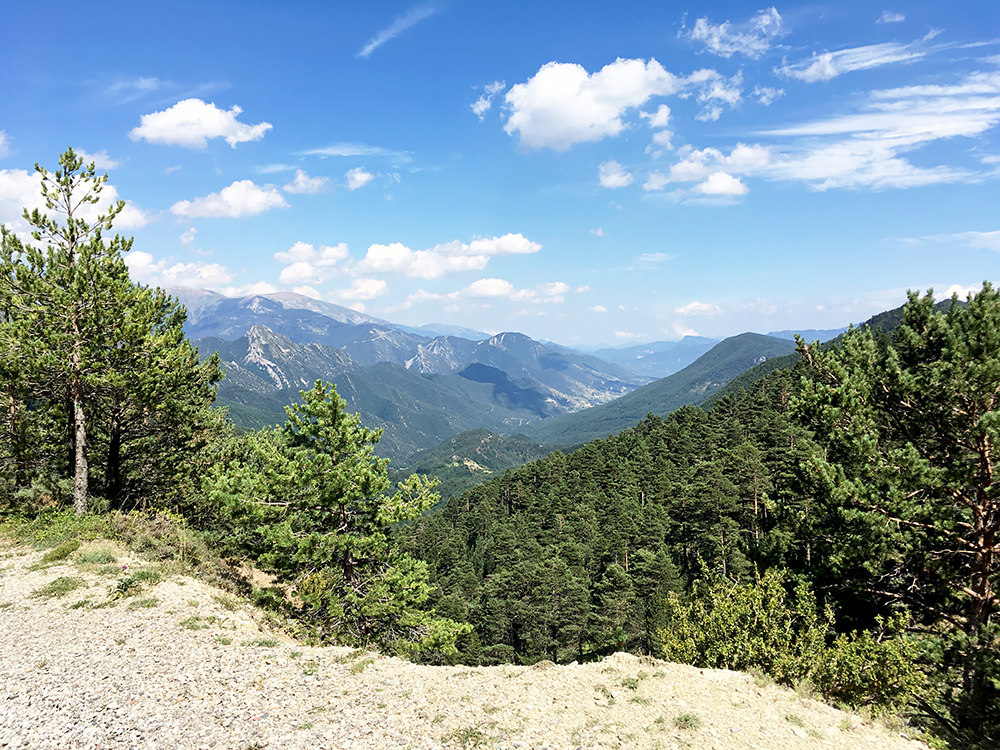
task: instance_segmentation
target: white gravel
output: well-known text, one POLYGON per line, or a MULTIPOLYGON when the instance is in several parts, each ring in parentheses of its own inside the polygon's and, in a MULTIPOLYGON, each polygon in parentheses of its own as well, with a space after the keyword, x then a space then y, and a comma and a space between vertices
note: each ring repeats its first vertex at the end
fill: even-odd
MULTIPOLYGON (((902 738, 899 733, 774 686, 762 686, 742 673, 698 669, 622 654, 585 665, 483 668, 429 667, 339 647, 307 648, 268 628, 261 614, 194 579, 175 576, 111 607, 93 608, 108 601, 108 589, 123 573, 104 575, 69 561, 38 568, 42 553, 21 547, 0 548, 0 748, 184 748, 429 748, 454 747, 541 748, 719 748, 776 750, 816 748, 915 750, 927 745, 902 738), (61 576, 83 578, 86 584, 60 598, 42 599, 31 594, 61 576), (697 717, 697 728, 679 728, 675 722, 682 714, 697 717), (131 603, 155 597, 155 606, 136 608, 131 603)), ((130 573, 147 565, 116 549, 130 573)), ((113 549, 109 543, 94 543, 89 548, 113 549)))

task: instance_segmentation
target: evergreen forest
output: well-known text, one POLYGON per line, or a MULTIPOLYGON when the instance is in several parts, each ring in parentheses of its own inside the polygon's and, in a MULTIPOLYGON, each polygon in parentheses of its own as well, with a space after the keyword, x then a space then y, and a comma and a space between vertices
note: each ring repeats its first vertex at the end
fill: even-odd
POLYGON ((806 685, 831 702, 873 712, 902 713, 942 746, 985 749, 1000 746, 1000 627, 997 610, 1000 467, 1000 293, 987 282, 977 294, 936 307, 933 293, 912 293, 900 316, 885 325, 853 329, 827 346, 798 341, 798 355, 755 379, 745 378, 706 408, 682 407, 565 454, 558 451, 472 487, 437 506, 436 480, 417 474, 390 478, 388 462, 374 452, 381 433, 363 426, 330 384, 318 381, 288 412, 283 427, 238 431, 213 401, 222 373, 217 357, 200 354, 184 335, 185 309, 164 293, 131 282, 124 260, 132 241, 109 233, 123 205, 100 203, 101 178, 70 149, 52 172, 37 166, 48 211, 26 212, 31 241, 4 227, 0 257, 0 370, 5 418, 0 433, 0 513, 6 520, 67 525, 66 517, 106 519, 106 533, 137 524, 184 530, 185 555, 216 559, 233 571, 246 562, 267 573, 274 584, 251 595, 289 617, 304 638, 374 648, 433 664, 569 663, 625 650, 700 666, 759 671, 784 684, 806 685))

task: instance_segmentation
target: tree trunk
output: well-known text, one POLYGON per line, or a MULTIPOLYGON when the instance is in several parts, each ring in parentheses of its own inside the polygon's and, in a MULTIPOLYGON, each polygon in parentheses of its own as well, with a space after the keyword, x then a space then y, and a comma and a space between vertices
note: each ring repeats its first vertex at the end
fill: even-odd
POLYGON ((82 346, 79 336, 79 325, 75 314, 72 321, 75 338, 72 355, 72 390, 71 395, 73 411, 74 435, 74 455, 73 459, 74 473, 74 506, 77 516, 86 514, 88 510, 88 488, 89 474, 86 453, 86 425, 83 404, 83 387, 81 370, 82 346))

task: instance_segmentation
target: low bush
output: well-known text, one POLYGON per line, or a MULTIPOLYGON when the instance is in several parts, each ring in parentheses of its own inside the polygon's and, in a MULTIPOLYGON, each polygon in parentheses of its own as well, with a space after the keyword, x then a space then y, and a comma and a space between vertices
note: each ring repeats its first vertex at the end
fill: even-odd
POLYGON ((902 634, 905 623, 901 618, 879 623, 878 631, 842 634, 828 641, 834 629, 834 616, 828 608, 821 614, 809 584, 799 584, 789 596, 790 581, 787 572, 772 570, 743 585, 721 579, 698 583, 686 603, 673 593, 669 598, 666 625, 658 633, 664 659, 703 667, 761 671, 783 685, 810 683, 827 699, 857 708, 866 707, 876 713, 899 710, 916 694, 923 676, 915 665, 917 646, 902 634))

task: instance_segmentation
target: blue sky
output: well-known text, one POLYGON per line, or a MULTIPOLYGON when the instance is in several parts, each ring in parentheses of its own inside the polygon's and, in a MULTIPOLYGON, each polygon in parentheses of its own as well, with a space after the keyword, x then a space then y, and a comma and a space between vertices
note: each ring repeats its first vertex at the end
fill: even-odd
POLYGON ((129 260, 134 279, 151 284, 208 288, 232 295, 292 289, 405 324, 452 323, 487 331, 516 330, 569 345, 610 344, 798 328, 833 328, 903 303, 906 288, 961 292, 997 277, 1000 242, 1000 5, 994 2, 800 3, 770 6, 742 3, 489 3, 455 0, 424 3, 254 2, 18 3, 5 10, 6 36, 0 54, 0 220, 23 233, 19 207, 38 203, 33 163, 51 167, 67 145, 84 152, 110 174, 106 195, 128 201, 116 229, 136 238, 129 260))

